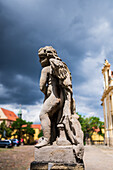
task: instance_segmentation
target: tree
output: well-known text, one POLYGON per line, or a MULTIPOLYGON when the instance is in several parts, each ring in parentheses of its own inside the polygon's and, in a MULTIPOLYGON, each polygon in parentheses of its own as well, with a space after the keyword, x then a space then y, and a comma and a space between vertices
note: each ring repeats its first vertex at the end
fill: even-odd
POLYGON ((43 131, 41 129, 39 135, 38 133, 38 138, 42 137, 43 135, 43 131))
POLYGON ((12 135, 16 136, 17 136, 17 137, 20 143, 20 141, 24 133, 24 128, 22 126, 27 124, 28 123, 24 120, 20 118, 17 118, 19 119, 15 119, 17 120, 15 121, 11 124, 11 128, 13 132, 14 130, 14 134, 12 135))
POLYGON ((24 128, 24 134, 26 134, 27 140, 28 145, 30 142, 30 137, 34 137, 35 131, 32 127, 31 129, 32 122, 27 122, 27 126, 25 127, 24 128))
POLYGON ((0 130, 1 138, 5 138, 6 139, 10 137, 11 137, 12 130, 8 127, 7 126, 5 122, 5 119, 0 125, 0 130))
POLYGON ((23 138, 23 136, 25 133, 28 138, 28 141, 27 141, 29 144, 30 138, 31 135, 33 137, 35 132, 33 128, 31 128, 32 122, 27 122, 24 120, 20 118, 17 119, 17 120, 12 123, 11 128, 14 132, 13 136, 14 135, 15 137, 16 135, 20 143, 21 138, 23 138))
POLYGON ((95 116, 90 117, 80 116, 82 115, 78 114, 79 115, 79 119, 84 135, 84 144, 86 139, 86 138, 90 138, 92 142, 92 138, 91 138, 93 134, 95 131, 95 129, 98 129, 98 132, 97 133, 102 136, 104 136, 104 132, 103 134, 102 130, 104 123, 105 122, 100 121, 100 118, 98 117, 93 117, 95 116))

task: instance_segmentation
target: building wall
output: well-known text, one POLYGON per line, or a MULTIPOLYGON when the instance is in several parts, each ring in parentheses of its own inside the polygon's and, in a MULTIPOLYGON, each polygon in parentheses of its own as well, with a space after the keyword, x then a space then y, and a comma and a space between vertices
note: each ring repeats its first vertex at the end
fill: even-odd
POLYGON ((0 125, 3 121, 4 120, 0 120, 0 125))
POLYGON ((4 120, 8 119, 7 118, 1 109, 0 107, 0 123, 4 122, 2 121, 4 120))
MULTIPOLYGON (((94 144, 104 144, 104 137, 100 135, 96 132, 94 132, 92 136, 93 145, 94 144)), ((103 128, 102 130, 103 134, 105 132, 103 128)))
POLYGON ((38 136, 40 132, 40 130, 38 129, 33 129, 35 130, 34 139, 34 140, 38 140, 38 136))
POLYGON ((108 61, 105 61, 104 67, 103 67, 102 71, 104 78, 104 90, 103 95, 101 101, 102 101, 104 116, 105 132, 105 144, 108 145, 112 145, 113 147, 113 77, 111 76, 110 63, 109 65, 108 61))
POLYGON ((104 100, 105 101, 104 106, 105 104, 104 108, 105 106, 104 110, 105 109, 104 113, 105 111, 104 115, 105 113, 104 120, 106 122, 105 129, 105 144, 109 145, 113 145, 113 117, 112 112, 113 114, 113 109, 112 105, 113 99, 112 101, 113 95, 111 91, 106 95, 106 96, 104 100))
MULTIPOLYGON (((30 144, 32 143, 36 143, 34 142, 38 141, 39 137, 38 139, 38 136, 40 132, 41 131, 37 128, 33 128, 35 131, 34 137, 30 137, 30 144)), ((27 134, 24 134, 22 138, 24 139, 24 144, 28 144, 27 143, 29 137, 25 135, 27 134)), ((16 133, 16 130, 13 131, 15 132, 13 132, 11 137, 9 139, 17 138, 17 136, 12 135, 16 133)), ((4 138, 1 139, 4 140, 4 138)), ((0 135, 0 137, 1 137, 1 136, 0 135)))
MULTIPOLYGON (((35 131, 34 137, 30 137, 30 145, 31 144, 39 141, 37 140, 39 139, 38 136, 40 132, 41 131, 37 128, 33 128, 35 131)), ((26 144, 27 144, 28 139, 29 137, 27 135, 26 137, 26 133, 23 137, 25 145, 26 144)))
MULTIPOLYGON (((36 128, 35 130, 34 128, 35 132, 34 137, 30 137, 30 144, 37 142, 39 138, 38 137, 38 136, 40 132, 40 130, 36 128)), ((29 137, 27 136, 25 135, 27 134, 23 135, 24 143, 25 144, 27 144, 29 137)), ((14 133, 15 135, 16 130, 13 131, 15 132, 13 132, 11 137, 8 139, 13 139, 18 137, 13 135, 14 133)), ((3 141, 5 138, 2 138, 3 141)), ((1 134, 0 137, 1 139, 1 134)))
POLYGON ((7 125, 8 128, 13 122, 14 121, 2 119, 0 120, 0 124, 5 120, 5 124, 7 125))

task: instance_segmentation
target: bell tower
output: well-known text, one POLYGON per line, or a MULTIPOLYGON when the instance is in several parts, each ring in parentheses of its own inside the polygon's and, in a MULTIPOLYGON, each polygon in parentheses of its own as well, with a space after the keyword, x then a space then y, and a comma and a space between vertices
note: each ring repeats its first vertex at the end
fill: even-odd
POLYGON ((110 62, 109 64, 108 60, 105 59, 104 68, 103 66, 102 73, 104 77, 104 90, 107 90, 110 82, 111 71, 110 70, 110 62))
POLYGON ((22 118, 22 114, 21 105, 20 103, 20 108, 18 114, 18 116, 21 120, 22 118))

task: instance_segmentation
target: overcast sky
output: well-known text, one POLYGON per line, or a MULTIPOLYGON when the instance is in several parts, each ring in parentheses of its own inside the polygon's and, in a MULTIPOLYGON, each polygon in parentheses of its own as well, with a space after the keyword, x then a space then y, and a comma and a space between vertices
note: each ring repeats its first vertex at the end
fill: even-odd
POLYGON ((103 91, 103 76, 101 72, 102 66, 103 68, 104 59, 108 59, 111 64, 111 70, 113 65, 113 0, 67 0, 4 0, 0 0, 0 106, 13 111, 17 114, 19 109, 19 105, 22 104, 23 119, 37 123, 39 122, 39 115, 42 105, 44 96, 39 89, 39 83, 41 68, 39 61, 37 52, 39 48, 48 45, 54 46, 59 56, 68 66, 72 74, 73 90, 74 96, 76 103, 76 109, 80 114, 88 116, 99 116, 103 121, 103 109, 101 105, 101 98, 103 91))

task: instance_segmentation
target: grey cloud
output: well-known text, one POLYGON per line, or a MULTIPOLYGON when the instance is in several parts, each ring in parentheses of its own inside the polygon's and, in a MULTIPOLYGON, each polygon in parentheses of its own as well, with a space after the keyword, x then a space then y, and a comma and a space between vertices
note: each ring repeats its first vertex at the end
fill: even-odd
MULTIPOLYGON (((75 0, 70 1, 60 0, 55 1, 49 0, 34 0, 30 1, 14 0, 0 0, 0 19, 1 23, 0 30, 0 84, 2 84, 8 92, 9 96, 10 97, 0 96, 0 103, 4 103, 31 104, 35 104, 39 101, 42 100, 43 96, 39 89, 39 86, 38 86, 41 68, 40 64, 38 60, 37 51, 40 47, 47 45, 52 45, 56 49, 58 54, 62 59, 68 66, 72 74, 73 87, 75 88, 83 83, 88 83, 88 77, 84 75, 84 71, 82 67, 81 63, 86 57, 86 52, 91 51, 93 55, 94 53, 99 54, 102 48, 106 47, 106 54, 112 56, 112 50, 107 50, 108 45, 108 41, 104 37, 99 42, 93 33, 91 35, 91 29, 97 27, 100 19, 105 19, 108 23, 109 21, 111 28, 113 23, 112 18, 112 0, 107 1, 103 0, 98 1, 92 0, 93 1, 75 0), (16 78, 20 75, 27 78, 26 80, 22 79, 22 80, 16 78)), ((82 94, 78 91, 74 90, 75 96, 78 95, 87 95, 89 99, 93 96, 86 93, 82 94)), ((94 104, 94 102, 91 98, 92 103, 92 109, 98 107, 98 103, 94 104)), ((110 48, 112 48, 112 37, 109 43, 110 48)), ((91 102, 86 102, 86 107, 90 106, 91 102)), ((94 99, 100 101, 100 98, 96 99, 96 93, 94 99)), ((109 62, 113 63, 112 58, 109 62)), ((96 56, 92 55, 91 58, 96 56)))

